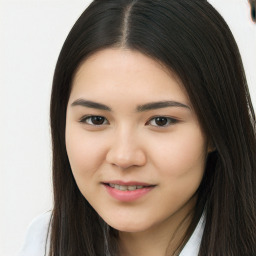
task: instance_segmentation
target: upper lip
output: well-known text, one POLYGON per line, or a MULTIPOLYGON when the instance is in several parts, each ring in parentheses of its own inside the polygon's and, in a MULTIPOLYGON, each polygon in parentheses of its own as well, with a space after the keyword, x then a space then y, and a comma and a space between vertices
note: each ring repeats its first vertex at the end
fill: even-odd
POLYGON ((130 186, 134 185, 139 186, 154 186, 153 184, 145 183, 146 182, 132 181, 126 181, 116 180, 113 180, 109 181, 105 181, 101 183, 106 184, 114 184, 126 186, 130 186))

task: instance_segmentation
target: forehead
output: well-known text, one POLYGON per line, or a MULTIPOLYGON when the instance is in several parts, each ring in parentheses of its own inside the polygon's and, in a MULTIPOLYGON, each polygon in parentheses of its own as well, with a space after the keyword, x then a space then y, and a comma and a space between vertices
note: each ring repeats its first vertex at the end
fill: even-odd
POLYGON ((111 48, 102 50, 92 55, 80 65, 74 77, 71 93, 71 97, 97 97, 108 98, 114 100, 131 97, 143 100, 153 101, 160 97, 163 100, 168 100, 173 99, 182 101, 185 103, 189 104, 189 102, 185 89, 177 77, 161 63, 137 51, 125 49, 116 49, 111 48))

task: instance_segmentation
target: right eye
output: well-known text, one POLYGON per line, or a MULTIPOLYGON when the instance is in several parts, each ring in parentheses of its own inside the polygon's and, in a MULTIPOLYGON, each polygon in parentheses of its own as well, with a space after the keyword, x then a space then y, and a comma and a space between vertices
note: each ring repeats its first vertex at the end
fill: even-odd
POLYGON ((81 118, 79 122, 84 123, 89 125, 98 126, 108 124, 108 122, 106 118, 102 116, 86 116, 82 118, 81 118))

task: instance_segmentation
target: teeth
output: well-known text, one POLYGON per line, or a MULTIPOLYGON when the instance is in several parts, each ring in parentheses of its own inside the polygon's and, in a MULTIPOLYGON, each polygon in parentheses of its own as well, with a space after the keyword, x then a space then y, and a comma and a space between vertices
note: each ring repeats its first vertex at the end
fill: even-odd
POLYGON ((132 191, 138 189, 142 189, 143 187, 144 186, 138 185, 139 186, 133 185, 128 186, 124 185, 112 184, 110 182, 109 186, 116 189, 123 191, 132 191))
POLYGON ((128 186, 128 190, 131 191, 136 190, 137 186, 133 185, 134 186, 128 186))
POLYGON ((121 186, 117 185, 115 185, 115 187, 117 189, 121 190, 122 191, 126 191, 127 190, 127 186, 119 185, 121 186), (116 186, 118 186, 117 188, 116 186))

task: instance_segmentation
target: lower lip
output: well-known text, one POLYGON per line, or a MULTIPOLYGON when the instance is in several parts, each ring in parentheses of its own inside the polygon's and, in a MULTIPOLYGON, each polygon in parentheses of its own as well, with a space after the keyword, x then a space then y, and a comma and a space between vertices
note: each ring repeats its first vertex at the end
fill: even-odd
POLYGON ((151 191, 154 187, 155 186, 140 188, 142 189, 138 189, 131 191, 122 191, 111 187, 105 184, 103 184, 105 187, 108 193, 114 198, 120 201, 127 202, 135 201, 136 200, 142 197, 151 191))

